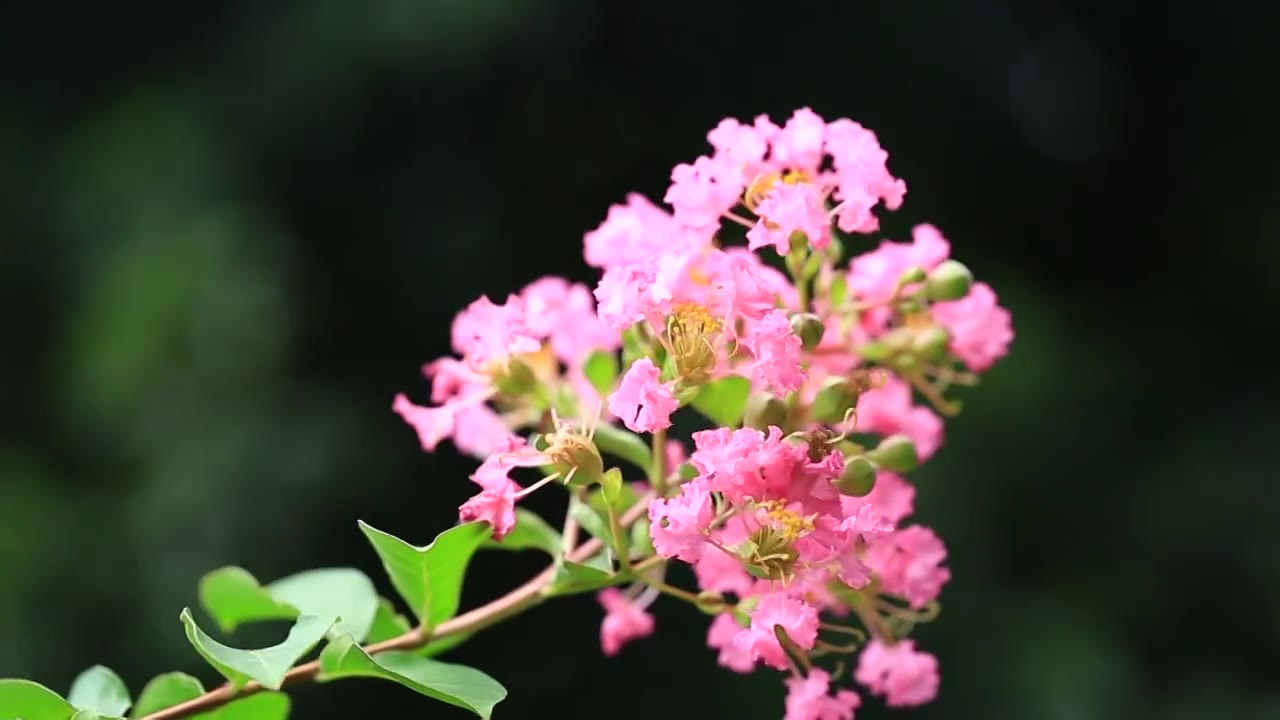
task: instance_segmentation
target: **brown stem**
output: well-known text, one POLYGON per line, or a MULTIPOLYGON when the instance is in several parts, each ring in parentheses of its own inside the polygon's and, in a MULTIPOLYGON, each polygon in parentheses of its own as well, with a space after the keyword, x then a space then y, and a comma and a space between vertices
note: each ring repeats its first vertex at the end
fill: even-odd
MULTIPOLYGON (((541 592, 553 579, 556 570, 553 565, 500 598, 443 622, 428 633, 417 627, 400 636, 368 645, 363 648, 370 655, 393 650, 409 650, 419 648, 433 640, 458 634, 475 632, 504 620, 541 601, 541 592)), ((251 680, 237 692, 228 685, 223 685, 198 697, 144 716, 138 720, 174 720, 210 710, 267 689, 251 680)), ((312 680, 320 671, 319 661, 313 661, 295 667, 286 673, 281 686, 312 680)), ((597 539, 592 539, 567 554, 567 560, 574 562, 583 562, 601 550, 603 544, 597 539)), ((645 514, 650 497, 645 496, 624 514, 620 521, 625 528, 645 514)))

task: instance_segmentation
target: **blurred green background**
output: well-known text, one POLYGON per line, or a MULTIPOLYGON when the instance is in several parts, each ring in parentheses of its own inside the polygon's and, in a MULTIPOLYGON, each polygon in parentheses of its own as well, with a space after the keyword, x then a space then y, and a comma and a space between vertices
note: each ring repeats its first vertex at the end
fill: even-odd
MULTIPOLYGON (((1263 24, 1222 9, 1141 4, 966 1, 621 3, 572 0, 292 0, 195 4, 124 1, 11 6, 0 23, 0 182, 0 614, 0 676, 28 676, 62 692, 78 671, 98 661, 117 669, 135 692, 155 673, 178 668, 214 680, 185 643, 177 617, 205 570, 238 563, 265 580, 315 566, 359 566, 392 592, 355 525, 357 517, 422 544, 453 521, 472 465, 449 448, 427 456, 389 406, 396 391, 426 399, 420 364, 447 352, 451 315, 482 292, 500 296, 550 272, 594 283, 581 258, 581 238, 630 190, 661 199, 671 166, 705 152, 705 133, 723 117, 786 116, 800 105, 875 128, 911 192, 884 231, 900 239, 915 222, 934 221, 1013 312, 1018 341, 949 428, 943 452, 919 474, 918 518, 947 539, 955 578, 943 594, 943 616, 917 635, 942 660, 943 688, 935 705, 891 715, 869 699, 857 717, 1206 720, 1280 717, 1280 505, 1276 497, 1276 379, 1265 341, 1276 321, 1275 184, 1263 144, 1272 127, 1260 111, 1275 100, 1263 24), (1269 321, 1240 322, 1259 308, 1269 321)), ((489 671, 512 691, 499 718, 780 718, 783 689, 774 674, 729 675, 701 643, 706 618, 685 607, 659 604, 659 632, 605 663, 597 650, 599 610, 589 595, 553 603, 478 637, 451 656, 489 671)), ((294 691, 296 718, 465 717, 399 687, 357 681, 294 691)), ((463 603, 484 603, 538 568, 537 557, 484 555, 474 564, 463 603)))

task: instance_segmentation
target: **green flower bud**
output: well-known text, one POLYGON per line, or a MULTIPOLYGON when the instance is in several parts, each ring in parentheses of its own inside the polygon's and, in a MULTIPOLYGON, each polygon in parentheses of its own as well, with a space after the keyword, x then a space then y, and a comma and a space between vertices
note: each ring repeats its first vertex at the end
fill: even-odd
POLYGON ((873 450, 867 453, 867 457, 880 467, 896 472, 908 472, 915 469, 918 465, 918 455, 914 442, 905 435, 898 434, 887 437, 873 450))
POLYGON ((549 443, 546 454, 552 461, 552 466, 562 477, 569 478, 568 484, 577 487, 586 487, 602 482, 605 471, 602 456, 594 443, 583 435, 564 429, 547 438, 549 443))
POLYGON ((904 286, 925 281, 927 277, 927 273, 922 267, 916 266, 912 266, 902 273, 899 280, 899 285, 904 286))
POLYGON ((875 483, 877 469, 875 464, 865 456, 855 456, 846 460, 844 471, 839 479, 833 483, 840 493, 853 496, 864 496, 871 492, 875 483))
POLYGON ((946 329, 940 326, 933 325, 917 333, 912 343, 912 349, 922 357, 933 362, 943 362, 947 356, 950 340, 950 336, 946 329))
POLYGON ((841 422, 845 417, 848 410, 856 406, 858 395, 844 378, 826 378, 815 397, 811 410, 812 417, 819 422, 828 423, 834 423, 841 422))
POLYGON ((791 325, 793 332, 801 339, 803 347, 806 351, 811 351, 819 344, 825 333, 825 326, 817 316, 810 313, 799 313, 792 316, 791 325))
POLYGON ((493 375, 496 386, 501 394, 508 397, 520 397, 533 392, 539 383, 532 367, 524 360, 518 357, 510 357, 503 368, 493 375))
POLYGON ((804 253, 809 247, 809 237, 802 231, 796 230, 791 233, 789 237, 790 248, 792 253, 797 254, 804 253))
POLYGON ((969 292, 973 279, 972 273, 962 264, 953 260, 947 260, 935 267, 933 271, 929 273, 926 282, 926 296, 933 301, 944 301, 960 299, 966 296, 969 292))
POLYGON ((765 392, 755 392, 748 397, 743 417, 743 426, 765 431, 770 425, 785 429, 788 417, 788 410, 786 405, 780 398, 765 392))

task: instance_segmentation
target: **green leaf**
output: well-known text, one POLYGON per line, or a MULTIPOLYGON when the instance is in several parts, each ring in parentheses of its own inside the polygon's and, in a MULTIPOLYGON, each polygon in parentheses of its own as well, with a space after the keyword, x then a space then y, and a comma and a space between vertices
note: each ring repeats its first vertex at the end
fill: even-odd
POLYGON ((195 622, 189 609, 184 609, 180 615, 189 641, 201 656, 228 679, 233 687, 241 687, 251 678, 269 689, 279 689, 285 674, 297 661, 319 643, 334 625, 337 619, 306 615, 299 616, 283 643, 268 648, 249 650, 237 649, 222 644, 205 634, 195 622))
POLYGON ((292 703, 287 695, 277 692, 261 692, 235 701, 212 712, 193 716, 193 720, 287 720, 292 703))
POLYGON ((491 536, 491 527, 485 523, 470 523, 456 526, 439 534, 430 545, 423 547, 413 546, 394 536, 377 529, 361 521, 359 525, 379 556, 394 586, 427 630, 452 617, 458 609, 463 579, 469 561, 482 542, 491 536))
POLYGON ((612 539, 607 522, 596 509, 585 503, 576 497, 572 497, 570 501, 568 512, 570 516, 584 529, 594 537, 609 545, 612 539))
POLYGON ((631 551, 633 559, 637 557, 647 557, 652 555, 656 552, 652 543, 650 528, 650 520, 646 517, 642 517, 633 524, 630 531, 631 537, 631 551))
POLYGON ((718 425, 726 427, 736 427, 741 421, 751 389, 751 382, 742 376, 730 375, 703 385, 692 402, 693 407, 718 425))
POLYGON ((651 452, 648 444, 637 435, 625 429, 606 423, 601 423, 596 429, 593 439, 596 445, 602 452, 616 456, 633 464, 647 474, 650 469, 652 461, 651 452))
POLYGON ((601 494, 606 503, 615 510, 619 509, 620 502, 624 485, 623 477, 621 472, 618 468, 614 467, 604 473, 601 480, 601 494))
POLYGON ((143 688, 133 709, 132 717, 139 718, 198 697, 204 693, 203 685, 195 678, 182 672, 170 672, 155 677, 143 688))
POLYGON ((503 686, 487 675, 470 667, 431 660, 409 652, 386 652, 370 656, 347 634, 331 642, 321 654, 318 680, 324 682, 349 677, 370 677, 391 680, 429 697, 473 712, 484 720, 489 720, 494 707, 506 697, 507 692, 503 686))
POLYGON ((110 669, 100 665, 96 665, 81 673, 72 683, 67 699, 72 705, 81 710, 91 711, 100 715, 111 717, 122 717, 132 704, 130 695, 122 679, 110 669))
POLYGON ((75 712, 75 708, 59 695, 41 685, 27 680, 17 679, 0 679, 0 719, 7 720, 18 718, 22 720, 68 720, 75 712))
POLYGON ((565 561, 558 564, 552 581, 542 593, 546 596, 556 596, 589 592, 624 582, 630 578, 626 573, 612 573, 588 565, 565 561))
POLYGON ((699 476, 700 473, 696 467, 690 463, 682 463, 679 468, 679 476, 684 480, 691 480, 699 476))
POLYGON ((372 643, 381 642, 404 634, 411 629, 410 623, 404 616, 398 613, 390 601, 384 598, 379 598, 378 606, 369 632, 366 638, 367 642, 372 643))
POLYGON ((611 351, 599 350, 590 354, 584 363, 583 370, 585 376, 595 390, 602 396, 608 395, 612 390, 619 372, 619 361, 617 355, 611 351))
POLYGON ((299 611, 277 600, 247 571, 240 567, 228 566, 209 572, 200 580, 198 594, 202 606, 223 632, 230 632, 244 622, 281 619, 291 620, 297 617, 299 611))
POLYGON ((207 573, 200 583, 199 594, 203 606, 224 632, 230 632, 243 623, 279 619, 296 619, 299 614, 342 618, 338 631, 349 632, 362 640, 367 634, 377 607, 377 594, 372 582, 360 571, 349 568, 330 568, 307 571, 286 577, 264 587, 247 571, 238 567, 226 567, 207 573))
POLYGON ((341 618, 333 631, 339 633, 349 633, 361 641, 367 637, 378 607, 378 596, 372 581, 363 573, 353 568, 328 568, 308 571, 289 576, 268 585, 267 590, 272 598, 295 609, 301 614, 341 618))
POLYGON ((534 512, 518 506, 515 511, 516 524, 512 531, 500 541, 488 539, 481 545, 481 549, 496 549, 514 551, 529 549, 538 549, 555 556, 560 555, 562 540, 560 533, 534 512))
MULTIPOLYGON (((641 493, 637 491, 632 483, 623 483, 619 489, 619 493, 612 505, 620 512, 624 512, 635 504, 641 498, 641 493)), ((587 504, 603 517, 609 504, 606 500, 602 487, 589 493, 587 499, 587 504)))

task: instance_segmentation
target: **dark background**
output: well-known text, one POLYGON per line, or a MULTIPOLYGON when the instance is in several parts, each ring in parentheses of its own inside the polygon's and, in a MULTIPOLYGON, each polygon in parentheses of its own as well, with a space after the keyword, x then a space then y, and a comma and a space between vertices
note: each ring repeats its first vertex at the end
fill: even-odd
MULTIPOLYGON (((186 645, 177 618, 205 570, 238 563, 265 580, 316 566, 357 565, 392 592, 355 525, 357 517, 421 544, 453 521, 472 465, 448 447, 427 456, 389 406, 396 391, 427 399, 419 365, 447 352, 450 317, 481 292, 501 296, 546 273, 595 283, 581 259, 581 237, 632 189, 660 201, 671 166, 706 152, 705 133, 725 116, 785 118, 800 105, 875 128, 909 190, 905 207, 885 220, 886 235, 901 239, 915 222, 934 221, 1013 312, 1018 341, 950 426, 944 451, 919 474, 918 518, 947 539, 954 573, 940 620, 918 634, 944 667, 938 702, 899 718, 1191 719, 1280 718, 1280 552, 1274 360, 1277 196, 1268 111, 1275 95, 1272 25, 1221 3, 1187 7, 1133 2, 606 2, 510 0, 166 3, 123 1, 12 6, 0 26, 0 314, 0 676, 28 676, 63 692, 78 671, 98 661, 120 671, 135 694, 152 674, 177 668, 214 680, 186 645)), ((475 639, 450 657, 483 668, 511 689, 499 718, 780 718, 783 689, 772 672, 744 678, 720 670, 702 641, 706 618, 683 606, 659 605, 659 633, 605 663, 596 645, 600 612, 589 595, 550 604, 475 639)), ((295 690, 295 717, 464 717, 399 687, 356 681, 295 690)), ((540 567, 535 556, 485 556, 474 564, 463 603, 486 602, 540 567)), ((886 717, 870 698, 858 718, 886 717)))

